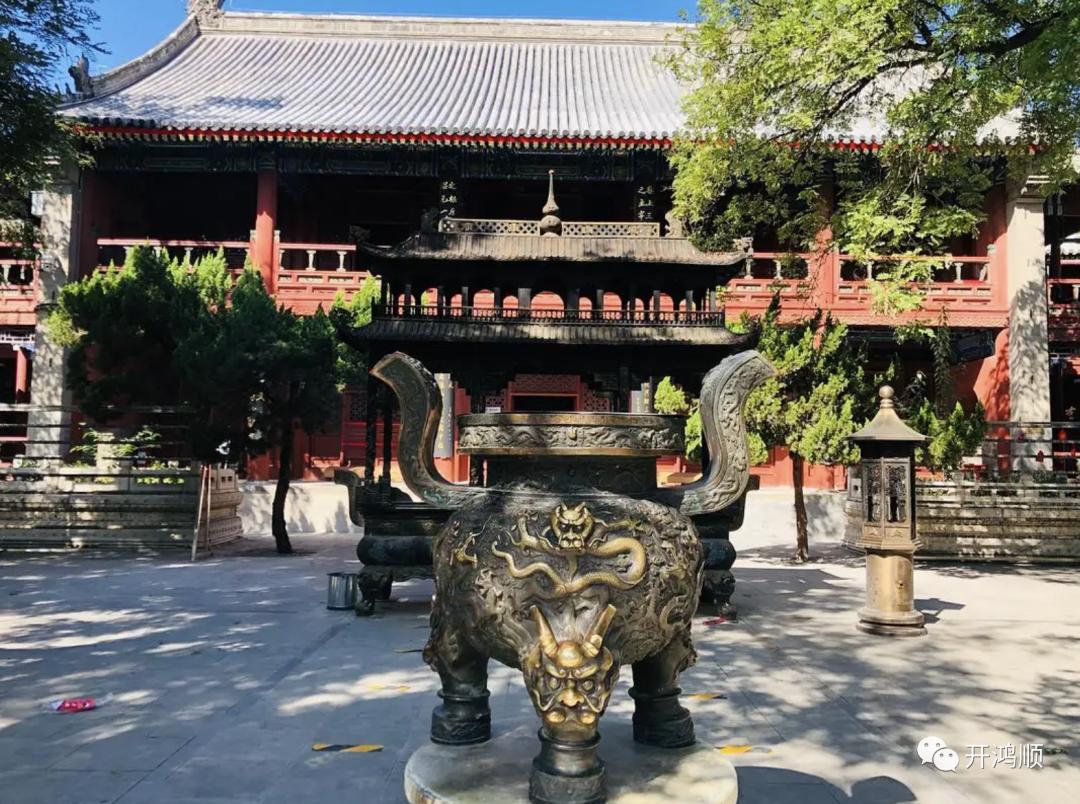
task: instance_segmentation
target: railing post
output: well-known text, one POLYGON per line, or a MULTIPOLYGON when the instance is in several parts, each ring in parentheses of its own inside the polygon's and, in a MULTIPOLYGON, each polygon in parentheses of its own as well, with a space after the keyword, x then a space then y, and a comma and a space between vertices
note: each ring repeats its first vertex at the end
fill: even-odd
POLYGON ((345 259, 347 252, 343 250, 338 250, 337 252, 339 260, 337 271, 341 272, 345 271, 345 259))
POLYGON ((314 249, 309 249, 306 251, 308 259, 307 263, 306 270, 311 271, 315 270, 314 262, 317 251, 314 249))
POLYGON ((783 279, 782 266, 783 263, 781 259, 774 259, 774 279, 778 281, 783 279))
POLYGON ((753 257, 752 253, 747 253, 744 262, 744 278, 749 279, 753 278, 753 257))

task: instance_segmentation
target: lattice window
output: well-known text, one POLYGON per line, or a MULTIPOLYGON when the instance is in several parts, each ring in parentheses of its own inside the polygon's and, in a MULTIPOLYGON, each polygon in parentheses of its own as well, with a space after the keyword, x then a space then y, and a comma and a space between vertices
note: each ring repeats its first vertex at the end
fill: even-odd
POLYGON ((583 410, 590 412, 611 412, 611 402, 609 398, 595 392, 590 389, 585 389, 582 400, 582 404, 583 410))
POLYGON ((648 237, 655 238, 660 236, 660 228, 659 223, 645 222, 564 222, 562 230, 563 236, 572 237, 624 237, 633 238, 648 237))
POLYGON ((347 407, 347 415, 349 421, 366 421, 366 409, 367 403, 365 391, 348 392, 346 401, 347 407))
POLYGON ((577 375, 549 375, 523 374, 517 376, 513 383, 513 389, 515 393, 521 393, 576 394, 580 382, 577 375))
POLYGON ((445 218, 439 222, 439 231, 443 233, 500 235, 539 235, 539 221, 522 220, 478 219, 445 218))
POLYGON ((906 464, 898 465, 893 464, 885 467, 887 481, 888 507, 886 513, 887 521, 891 523, 900 523, 906 521, 907 497, 907 480, 908 468, 906 464))
POLYGON ((865 511, 864 510, 865 522, 881 522, 882 495, 882 468, 879 462, 863 463, 863 480, 865 511))

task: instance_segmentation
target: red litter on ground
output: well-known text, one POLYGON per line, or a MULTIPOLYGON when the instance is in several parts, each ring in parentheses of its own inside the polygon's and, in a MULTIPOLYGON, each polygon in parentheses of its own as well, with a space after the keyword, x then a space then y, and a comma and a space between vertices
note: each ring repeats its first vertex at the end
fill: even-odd
POLYGON ((718 617, 703 621, 703 626, 712 626, 728 624, 731 622, 726 618, 722 617, 718 617))
POLYGON ((93 710, 109 702, 112 698, 111 694, 102 699, 96 699, 92 697, 61 699, 53 701, 48 705, 53 711, 61 713, 72 713, 93 710))

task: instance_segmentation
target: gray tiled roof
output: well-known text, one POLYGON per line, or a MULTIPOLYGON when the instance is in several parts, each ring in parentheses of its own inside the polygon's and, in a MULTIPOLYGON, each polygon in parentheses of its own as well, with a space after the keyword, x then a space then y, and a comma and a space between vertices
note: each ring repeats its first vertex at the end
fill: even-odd
POLYGON ((188 21, 168 42, 136 62, 94 79, 95 96, 64 108, 64 114, 102 125, 134 125, 155 129, 194 129, 398 135, 436 135, 653 140, 668 140, 680 125, 681 86, 660 61, 673 26, 650 23, 582 23, 539 21, 455 20, 226 13, 215 23, 188 21))

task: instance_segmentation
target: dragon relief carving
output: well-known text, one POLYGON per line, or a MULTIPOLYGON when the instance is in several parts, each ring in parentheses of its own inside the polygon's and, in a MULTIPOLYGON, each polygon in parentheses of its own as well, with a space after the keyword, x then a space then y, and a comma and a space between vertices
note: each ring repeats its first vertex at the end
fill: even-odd
POLYGON ((500 549, 497 542, 490 547, 492 554, 506 562, 510 576, 518 580, 539 576, 550 582, 550 591, 534 588, 533 594, 543 599, 566 598, 596 584, 626 591, 638 584, 645 575, 647 563, 646 551, 636 534, 655 534, 655 529, 645 521, 628 518, 609 524, 595 518, 584 502, 572 507, 562 503, 558 504, 550 515, 548 524, 537 537, 530 533, 527 515, 518 516, 515 530, 506 532, 511 545, 524 554, 540 554, 540 559, 519 568, 513 553, 500 549), (628 566, 620 572, 616 569, 600 568, 578 575, 582 558, 602 559, 627 559, 628 566), (608 539, 609 535, 621 532, 629 534, 608 539), (558 559, 561 566, 554 566, 550 558, 558 559))
POLYGON ((646 450, 660 452, 670 451, 681 452, 683 448, 683 432, 666 421, 652 426, 643 426, 622 430, 600 425, 562 424, 546 425, 542 433, 527 425, 501 424, 497 425, 471 424, 462 427, 459 436, 459 449, 497 448, 502 449, 537 449, 582 448, 586 446, 592 449, 646 450))
POLYGON ((611 651, 604 644, 604 638, 617 612, 615 606, 609 604, 600 612, 581 638, 559 641, 542 610, 534 605, 530 611, 538 630, 538 639, 523 660, 522 665, 526 685, 538 714, 548 727, 558 727, 563 738, 582 739, 590 734, 604 711, 618 677, 619 668, 611 651))

